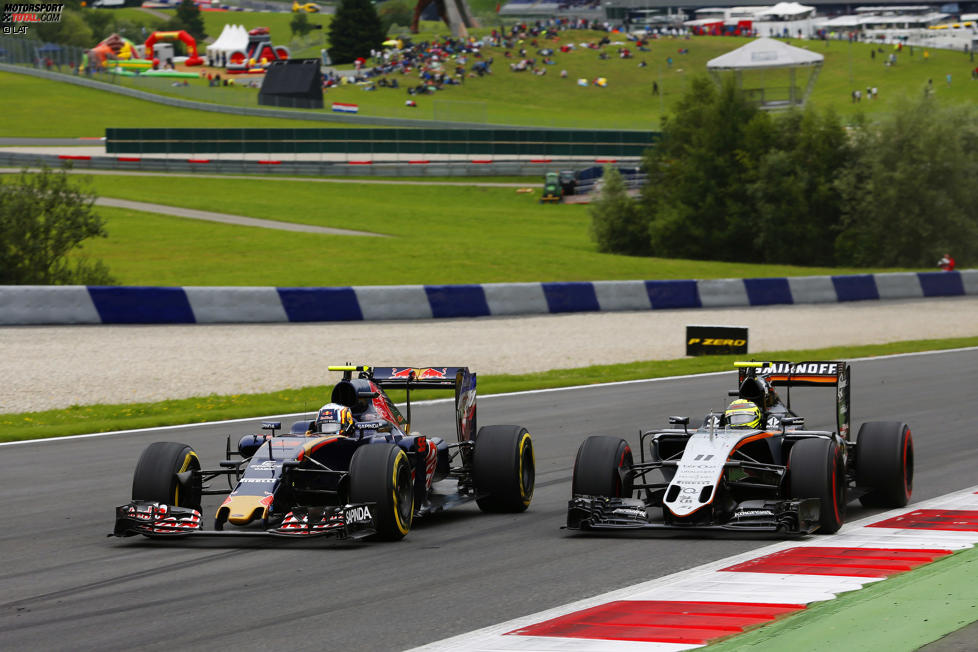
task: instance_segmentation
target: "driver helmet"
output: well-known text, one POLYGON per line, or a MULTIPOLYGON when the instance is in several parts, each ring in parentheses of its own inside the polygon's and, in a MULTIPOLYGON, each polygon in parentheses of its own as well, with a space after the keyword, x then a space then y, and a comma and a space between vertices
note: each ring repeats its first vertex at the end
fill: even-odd
POLYGON ((761 411, 755 403, 744 399, 739 399, 732 402, 725 411, 725 421, 728 427, 737 428, 759 428, 761 423, 761 411))
POLYGON ((323 434, 340 434, 346 436, 352 436, 355 425, 351 410, 346 406, 335 403, 328 403, 319 410, 316 422, 316 432, 323 434))

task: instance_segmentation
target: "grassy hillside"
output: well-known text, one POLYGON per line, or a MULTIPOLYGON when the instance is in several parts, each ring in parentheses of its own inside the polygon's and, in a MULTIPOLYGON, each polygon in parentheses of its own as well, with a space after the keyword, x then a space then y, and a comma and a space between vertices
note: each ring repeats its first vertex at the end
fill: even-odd
MULTIPOLYGON (((559 42, 523 43, 528 55, 548 72, 544 76, 509 71, 509 64, 521 58, 517 48, 509 51, 487 47, 485 56, 494 58, 493 74, 431 94, 415 96, 417 108, 405 107, 406 86, 418 84, 416 76, 396 76, 402 88, 366 91, 354 84, 325 91, 327 106, 333 101, 359 104, 362 115, 551 126, 653 129, 659 126, 660 117, 669 113, 686 88, 691 75, 705 74, 707 61, 744 44, 746 39, 731 37, 704 37, 652 41, 649 52, 639 52, 631 45, 635 58, 624 60, 616 58, 617 44, 606 47, 609 59, 599 60, 597 51, 579 47, 571 53, 553 55, 555 65, 543 66, 537 49, 568 43, 596 42, 599 32, 565 32, 559 42), (603 76, 609 81, 606 88, 576 85, 579 78, 590 80, 603 76), (660 95, 653 95, 652 83, 659 85, 660 95), (567 70, 567 78, 560 78, 561 70, 567 70)), ((795 41, 791 43, 825 55, 825 61, 810 100, 817 109, 830 107, 849 119, 861 113, 871 117, 892 111, 897 97, 922 93, 930 80, 938 98, 954 103, 978 101, 978 86, 969 75, 975 64, 962 52, 931 50, 925 58, 921 49, 904 48, 893 67, 883 65, 890 48, 871 56, 875 46, 861 43, 795 41), (851 90, 878 87, 878 99, 852 103, 851 90), (952 84, 946 84, 945 75, 952 74, 952 84)), ((172 109, 160 107, 140 112, 151 124, 132 120, 128 111, 105 111, 105 102, 116 105, 120 100, 95 101, 91 91, 50 83, 61 91, 41 91, 42 82, 20 82, 16 93, 0 93, 0 108, 5 116, 0 133, 48 133, 52 126, 61 135, 92 135, 107 126, 161 126, 169 122, 172 109), (32 118, 37 115, 61 115, 56 125, 41 125, 32 118), (30 92, 23 85, 32 84, 30 92)), ((191 88, 173 88, 166 80, 138 81, 147 90, 232 105, 257 106, 256 89, 207 88, 206 80, 191 80, 191 88)), ((788 86, 787 72, 744 74, 744 88, 788 86)), ((242 18, 258 23, 290 19, 288 14, 219 13, 207 16, 242 18)), ((199 121, 207 126, 241 124, 230 116, 208 116, 199 121)), ((187 124, 186 116, 172 118, 182 126, 187 124)), ((11 89, 10 77, 4 76, 3 86, 11 89)), ((276 28, 272 27, 273 41, 280 42, 276 28)), ((804 87, 806 79, 801 74, 796 84, 804 87)))
MULTIPOLYGON (((307 121, 252 117, 176 108, 70 84, 50 81, 13 73, 0 72, 0 137, 85 137, 104 136, 106 127, 320 127, 325 123, 307 121)), ((222 92, 227 89, 209 89, 222 92)))
POLYGON ((214 223, 118 209, 97 208, 108 220, 108 238, 88 241, 86 253, 104 260, 123 285, 228 285, 293 286, 467 283, 495 282, 748 277, 837 273, 845 270, 705 262, 598 254, 587 233, 590 221, 586 206, 538 204, 539 188, 532 194, 517 193, 515 188, 323 183, 274 179, 214 179, 94 176, 91 182, 99 195, 222 212, 275 220, 369 231, 389 235, 385 238, 308 234, 214 223))

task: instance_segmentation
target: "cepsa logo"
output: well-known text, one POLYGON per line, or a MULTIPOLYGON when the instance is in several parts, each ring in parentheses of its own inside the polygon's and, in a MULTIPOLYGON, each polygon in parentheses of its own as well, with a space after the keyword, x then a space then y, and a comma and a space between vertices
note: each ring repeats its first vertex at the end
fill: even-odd
POLYGON ((9 3, 4 6, 0 15, 0 22, 5 23, 56 23, 61 21, 64 3, 47 3, 43 4, 33 3, 9 3))

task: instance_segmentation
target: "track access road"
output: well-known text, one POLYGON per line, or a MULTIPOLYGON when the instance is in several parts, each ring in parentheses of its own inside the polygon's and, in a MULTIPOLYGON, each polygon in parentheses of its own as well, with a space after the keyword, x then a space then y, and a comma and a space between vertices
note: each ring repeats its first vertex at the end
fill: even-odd
MULTIPOLYGON (((575 535, 562 531, 575 451, 589 433, 621 435, 636 445, 638 429, 665 425, 670 414, 688 414, 695 417, 724 406, 736 373, 481 398, 479 424, 517 423, 528 427, 535 439, 537 490, 528 513, 488 516, 471 505, 420 522, 403 542, 383 544, 265 539, 201 539, 175 542, 108 538, 115 506, 128 501, 133 467, 143 447, 156 440, 182 441, 195 447, 207 467, 223 459, 225 439, 256 430, 260 422, 218 424, 0 447, 4 528, 0 538, 0 648, 14 650, 208 649, 232 646, 242 649, 405 649, 764 546, 770 540, 636 535, 620 538, 575 535)), ((852 410, 854 427, 865 420, 900 419, 912 425, 916 451, 915 501, 978 484, 978 444, 973 408, 978 398, 978 350, 959 351, 853 362, 852 410)), ((833 428, 834 397, 830 389, 803 389, 792 391, 792 405, 815 428, 833 428)), ((415 406, 415 428, 432 435, 453 434, 451 403, 415 406)), ((874 513, 850 504, 850 519, 874 513)), ((220 498, 211 497, 204 514, 210 519, 220 498)))

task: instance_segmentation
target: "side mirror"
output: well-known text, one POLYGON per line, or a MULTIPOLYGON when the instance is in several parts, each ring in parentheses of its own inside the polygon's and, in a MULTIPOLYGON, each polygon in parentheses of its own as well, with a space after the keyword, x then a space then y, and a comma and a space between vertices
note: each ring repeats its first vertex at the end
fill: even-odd
POLYGON ((690 420, 688 416, 669 416, 669 423, 675 425, 682 425, 684 430, 685 434, 689 435, 687 427, 690 420))

